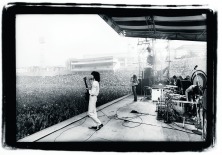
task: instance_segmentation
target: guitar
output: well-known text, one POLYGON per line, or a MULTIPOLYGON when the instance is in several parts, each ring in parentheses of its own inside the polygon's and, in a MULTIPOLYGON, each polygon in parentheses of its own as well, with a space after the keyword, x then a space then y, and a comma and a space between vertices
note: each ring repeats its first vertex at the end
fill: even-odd
MULTIPOLYGON (((88 89, 86 90, 85 95, 85 100, 88 101, 89 101, 89 90, 88 89)), ((86 88, 88 88, 88 86, 86 81, 86 77, 82 78, 84 79, 84 81, 86 88)))

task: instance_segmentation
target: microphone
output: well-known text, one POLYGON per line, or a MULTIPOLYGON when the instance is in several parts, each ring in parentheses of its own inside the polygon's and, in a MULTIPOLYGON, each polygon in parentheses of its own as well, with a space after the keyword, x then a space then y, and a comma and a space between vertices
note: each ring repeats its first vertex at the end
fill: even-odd
POLYGON ((194 68, 195 71, 198 66, 197 64, 194 68))

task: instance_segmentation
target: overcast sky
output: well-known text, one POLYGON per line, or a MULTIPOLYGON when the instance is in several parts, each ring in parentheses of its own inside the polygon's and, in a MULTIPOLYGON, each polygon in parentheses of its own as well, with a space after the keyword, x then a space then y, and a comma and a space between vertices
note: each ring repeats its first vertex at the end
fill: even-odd
POLYGON ((80 58, 84 55, 88 53, 90 54, 94 53, 109 52, 126 52, 127 48, 127 43, 126 39, 120 36, 97 15, 16 15, 16 49, 17 67, 23 67, 33 65, 38 65, 43 63, 46 65, 65 65, 65 60, 69 58, 80 58))
MULTIPOLYGON (((102 18, 97 15, 16 15, 16 68, 26 67, 31 66, 65 66, 65 61, 69 58, 84 58, 81 56, 88 55, 86 54, 92 55, 92 53, 112 53, 127 52, 129 49, 129 47, 135 46, 138 39, 136 38, 129 38, 123 37, 117 34, 102 18)), ((188 44, 193 43, 186 41, 171 41, 171 48, 179 47, 184 44, 188 44)), ((166 46, 165 41, 159 41, 157 47, 166 46)), ((134 53, 136 50, 134 47, 134 53)))

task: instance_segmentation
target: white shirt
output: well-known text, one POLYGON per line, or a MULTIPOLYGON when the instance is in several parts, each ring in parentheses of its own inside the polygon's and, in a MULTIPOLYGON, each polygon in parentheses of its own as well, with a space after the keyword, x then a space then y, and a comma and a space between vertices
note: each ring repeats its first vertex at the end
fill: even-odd
POLYGON ((95 79, 92 83, 92 88, 93 89, 89 90, 89 94, 93 96, 98 96, 99 92, 99 85, 98 81, 95 81, 95 79))
POLYGON ((138 80, 135 80, 135 82, 132 78, 130 79, 131 85, 132 86, 137 86, 138 84, 138 80))

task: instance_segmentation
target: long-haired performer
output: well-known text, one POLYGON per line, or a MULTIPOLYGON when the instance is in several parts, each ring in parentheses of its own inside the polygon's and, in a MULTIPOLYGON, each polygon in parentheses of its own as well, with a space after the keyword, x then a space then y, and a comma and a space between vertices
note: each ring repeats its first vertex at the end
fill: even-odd
POLYGON ((134 101, 137 101, 136 86, 138 85, 138 83, 137 77, 134 73, 133 78, 132 76, 130 81, 132 86, 132 89, 134 97, 134 101))
POLYGON ((90 80, 91 84, 91 89, 89 89, 89 96, 90 94, 89 100, 88 111, 88 115, 96 124, 96 126, 88 127, 91 129, 99 130, 100 129, 104 126, 103 125, 99 119, 98 120, 96 108, 97 97, 99 93, 99 91, 100 87, 99 89, 100 76, 99 72, 93 71, 91 74, 91 76, 89 80, 90 80))

